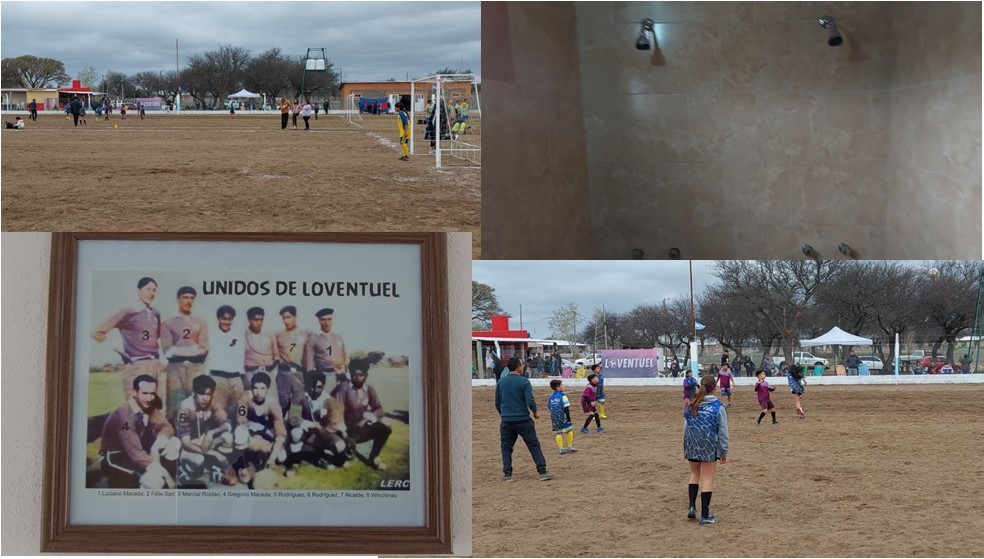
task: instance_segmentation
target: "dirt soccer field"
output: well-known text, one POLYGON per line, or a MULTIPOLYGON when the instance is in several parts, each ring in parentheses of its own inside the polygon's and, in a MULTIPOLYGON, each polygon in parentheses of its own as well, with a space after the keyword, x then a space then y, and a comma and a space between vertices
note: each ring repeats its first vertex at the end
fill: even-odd
MULTIPOLYGON (((115 114, 109 122, 89 114, 87 126, 76 128, 64 116, 42 115, 24 131, 4 130, 2 137, 2 231, 457 231, 472 232, 474 258, 480 255, 480 168, 434 169, 434 157, 416 156, 408 162, 401 161, 395 116, 366 116, 356 126, 335 115, 311 120, 311 129, 281 130, 279 113, 262 116, 230 115, 153 115, 143 121, 131 114, 124 122, 115 114)), ((415 140, 422 143, 423 126, 416 126, 415 140)), ((476 116, 472 127, 481 129, 476 116)))
MULTIPOLYGON (((484 557, 619 556, 728 557, 740 556, 787 557, 955 557, 980 556, 984 549, 984 433, 979 415, 984 391, 979 385, 894 387, 808 387, 804 396, 805 420, 797 419, 784 379, 777 379, 774 395, 780 424, 755 426, 759 411, 751 387, 738 387, 729 416, 731 443, 729 464, 718 467, 711 509, 719 523, 705 526, 686 520, 689 468, 682 455, 682 397, 678 389, 607 387, 609 421, 602 421, 609 433, 574 434, 577 454, 558 456, 545 409, 550 388, 533 389, 542 414, 536 428, 555 481, 539 482, 529 452, 520 440, 514 452, 514 483, 503 484, 493 387, 473 388, 473 554, 484 557)), ((580 420, 580 390, 568 389, 568 394, 580 420)))

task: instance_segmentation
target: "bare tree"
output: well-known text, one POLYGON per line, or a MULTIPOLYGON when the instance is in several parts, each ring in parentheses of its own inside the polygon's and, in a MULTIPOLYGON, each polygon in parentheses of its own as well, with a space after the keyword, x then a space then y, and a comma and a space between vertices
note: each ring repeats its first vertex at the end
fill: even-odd
POLYGON ((494 315, 502 315, 509 316, 501 307, 495 294, 495 289, 488 285, 473 280, 472 307, 472 318, 473 324, 479 325, 484 328, 490 327, 491 323, 491 317, 494 315))
POLYGON ((97 85, 97 81, 99 76, 95 66, 89 66, 78 72, 78 79, 83 87, 91 87, 97 85))
POLYGON ((280 48, 274 48, 260 54, 249 61, 244 70, 244 80, 247 88, 258 93, 266 94, 269 101, 272 104, 287 91, 291 89, 291 73, 295 68, 296 60, 292 57, 283 54, 280 48))
POLYGON ((938 336, 933 346, 933 357, 937 355, 942 344, 947 342, 946 361, 953 363, 956 339, 961 332, 973 326, 975 304, 977 299, 978 280, 984 263, 975 259, 974 261, 938 261, 933 265, 938 271, 938 276, 922 275, 917 276, 919 293, 917 297, 919 309, 929 320, 938 336))
POLYGON ((572 356, 576 358, 580 355, 576 345, 577 329, 577 324, 583 319, 578 310, 578 305, 574 303, 569 303, 554 311, 549 321, 549 325, 554 335, 569 342, 572 356))
MULTIPOLYGON (((245 68, 250 60, 249 50, 242 47, 236 47, 229 45, 222 45, 219 49, 190 56, 188 60, 189 77, 194 83, 195 94, 192 95, 209 109, 220 107, 225 103, 226 96, 242 88, 245 68)), ((185 80, 183 75, 182 84, 189 85, 189 81, 185 80)))
MULTIPOLYGON (((793 261, 718 261, 714 273, 723 283, 721 287, 725 292, 744 300, 760 314, 771 331, 779 336, 786 361, 793 362, 792 350, 797 343, 800 321, 804 312, 812 303, 820 286, 833 277, 842 265, 840 261, 797 260, 793 261)), ((759 336, 764 335, 759 327, 759 336)))
POLYGON ((746 300, 715 286, 711 288, 706 292, 697 296, 697 311, 705 327, 704 333, 717 339, 723 347, 733 350, 737 356, 742 356, 743 346, 749 341, 755 338, 756 314, 756 309, 746 300))
POLYGON ((31 55, 24 55, 19 57, 3 59, 3 75, 6 80, 12 80, 15 75, 22 87, 31 88, 42 88, 49 87, 53 84, 60 86, 68 84, 71 80, 65 71, 64 63, 55 59, 38 57, 31 55))

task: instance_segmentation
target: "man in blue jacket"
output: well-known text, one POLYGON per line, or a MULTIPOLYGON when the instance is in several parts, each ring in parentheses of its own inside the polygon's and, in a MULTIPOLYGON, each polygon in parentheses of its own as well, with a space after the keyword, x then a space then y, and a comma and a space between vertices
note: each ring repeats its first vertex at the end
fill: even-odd
POLYGON ((518 437, 522 437, 531 454, 541 481, 546 481, 554 478, 553 474, 547 471, 546 462, 537 437, 534 420, 539 418, 530 380, 522 375, 524 361, 518 357, 511 357, 507 364, 509 373, 498 382, 496 389, 495 406, 501 418, 500 431, 500 439, 503 464, 503 482, 512 482, 512 451, 518 437), (533 419, 529 417, 529 411, 533 411, 533 419))

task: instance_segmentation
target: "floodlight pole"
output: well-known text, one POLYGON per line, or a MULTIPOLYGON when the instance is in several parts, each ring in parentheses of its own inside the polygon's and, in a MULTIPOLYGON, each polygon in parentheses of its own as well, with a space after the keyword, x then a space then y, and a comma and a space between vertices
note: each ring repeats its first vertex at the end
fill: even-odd
POLYGON ((974 353, 975 373, 980 373, 980 350, 982 331, 981 325, 982 299, 982 293, 984 293, 984 267, 982 267, 979 279, 979 285, 975 313, 974 324, 971 330, 971 344, 974 344, 974 353))
POLYGON ((435 148, 436 168, 441 169, 441 115, 441 103, 443 99, 442 94, 442 79, 440 75, 436 79, 436 86, 437 98, 435 102, 435 109, 436 118, 434 130, 434 136, 436 140, 435 148))

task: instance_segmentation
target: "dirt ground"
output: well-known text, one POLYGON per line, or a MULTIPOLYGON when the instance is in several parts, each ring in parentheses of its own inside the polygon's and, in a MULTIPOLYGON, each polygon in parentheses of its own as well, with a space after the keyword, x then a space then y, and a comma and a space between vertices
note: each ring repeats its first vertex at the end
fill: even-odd
MULTIPOLYGON (((311 130, 281 130, 279 115, 244 116, 153 115, 142 121, 134 115, 105 121, 91 114, 87 126, 76 129, 63 116, 42 115, 24 131, 2 130, 2 231, 450 231, 473 232, 473 257, 480 256, 480 168, 434 169, 434 157, 416 156, 408 162, 401 161, 394 116, 365 117, 356 126, 335 115, 311 120, 311 130)), ((415 139, 423 142, 423 126, 416 126, 415 139)), ((481 129, 477 118, 473 118, 473 127, 481 129)))
MULTIPOLYGON (((682 398, 678 389, 608 387, 607 434, 575 435, 576 454, 558 457, 548 418, 537 421, 539 438, 555 480, 540 483, 527 448, 519 441, 514 452, 514 483, 503 484, 493 387, 473 388, 473 554, 483 557, 546 557, 550 556, 801 557, 947 557, 980 556, 984 549, 984 436, 979 411, 984 390, 979 386, 847 387, 809 386, 803 400, 807 418, 799 421, 784 384, 774 394, 780 425, 754 425, 759 412, 751 387, 738 388, 729 416, 731 443, 729 465, 719 465, 711 507, 719 522, 704 527, 686 519, 689 468, 682 456, 682 398)), ((536 388, 536 401, 545 407, 550 388, 536 388)), ((579 391, 567 390, 570 397, 580 418, 579 391)))

